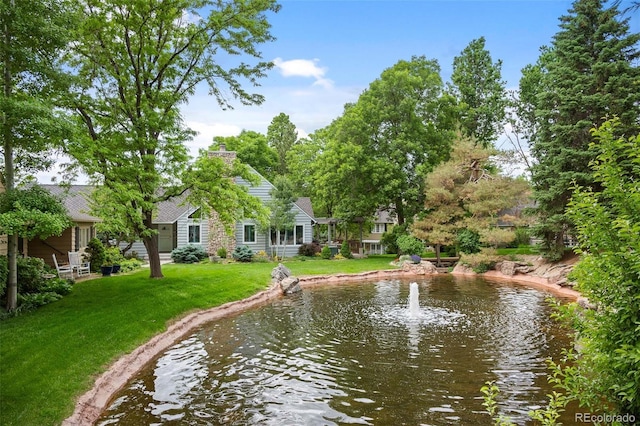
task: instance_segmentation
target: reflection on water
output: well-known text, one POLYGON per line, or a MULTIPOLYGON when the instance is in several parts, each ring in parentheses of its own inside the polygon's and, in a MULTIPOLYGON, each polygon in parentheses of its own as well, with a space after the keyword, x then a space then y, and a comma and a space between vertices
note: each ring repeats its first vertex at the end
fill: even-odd
POLYGON ((169 349, 130 382, 115 399, 98 424, 283 425, 321 425, 344 424, 384 425, 491 425, 491 420, 483 410, 480 389, 486 380, 497 380, 503 394, 501 410, 520 424, 527 424, 527 411, 545 404, 545 394, 551 390, 546 382, 545 357, 556 357, 569 341, 549 318, 550 310, 543 294, 535 290, 491 283, 482 279, 439 276, 419 282, 419 311, 411 316, 408 309, 409 282, 393 281, 314 288, 264 307, 209 324, 169 349))

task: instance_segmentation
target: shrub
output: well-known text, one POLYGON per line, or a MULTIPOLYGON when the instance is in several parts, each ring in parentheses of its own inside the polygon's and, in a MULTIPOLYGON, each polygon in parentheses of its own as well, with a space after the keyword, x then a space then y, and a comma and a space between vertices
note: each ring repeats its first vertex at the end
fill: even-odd
POLYGON ((104 246, 102 242, 97 238, 92 238, 88 243, 87 247, 85 251, 87 259, 86 260, 90 262, 91 271, 95 272, 99 271, 105 260, 106 255, 104 246))
POLYGON ((253 257, 253 253, 251 249, 247 246, 237 246, 232 254, 232 257, 238 261, 243 262, 251 262, 253 257))
POLYGON ((340 254, 343 258, 348 259, 354 258, 353 257, 348 241, 344 240, 346 241, 343 241, 340 250, 340 254))
POLYGON ((226 259, 227 257, 227 250, 225 247, 221 247, 217 250, 216 255, 219 257, 223 259, 226 259))
POLYGON ((24 312, 35 309, 39 307, 58 300, 62 298, 63 296, 55 292, 44 292, 42 293, 18 294, 18 303, 17 312, 24 312))
POLYGON ((127 272, 140 268, 142 264, 142 261, 136 258, 126 258, 126 259, 120 262, 121 269, 119 270, 122 272, 127 272))
POLYGON ((319 244, 314 242, 315 243, 305 243, 301 245, 298 251, 298 254, 302 256, 312 257, 321 252, 322 248, 319 244))
POLYGON ((424 243, 420 240, 410 235, 400 235, 397 240, 397 245, 399 250, 401 254, 412 255, 418 255, 422 253, 425 248, 424 243))
POLYGON ((120 265, 125 259, 121 252, 120 248, 116 246, 105 248, 105 257, 101 265, 120 265))
POLYGON ((43 259, 33 257, 19 258, 17 260, 17 269, 18 293, 22 294, 29 293, 38 293, 45 284, 46 279, 42 276, 50 271, 46 266, 43 259))
POLYGON ((458 232, 456 240, 457 248, 460 252, 467 254, 474 254, 480 252, 481 247, 480 236, 477 232, 469 229, 463 229, 458 232))
POLYGON ((70 280, 59 278, 53 278, 47 280, 41 288, 42 293, 52 292, 58 294, 62 296, 69 294, 73 288, 72 283, 70 280))
POLYGON ((332 255, 331 252, 331 248, 330 250, 329 246, 324 246, 322 249, 320 254, 322 259, 331 259, 332 255))
POLYGON ((460 260, 462 264, 472 268, 476 273, 483 273, 494 268, 496 263, 499 261, 499 257, 494 249, 482 249, 480 253, 472 254, 463 254, 460 260))
POLYGON ((199 262, 207 257, 207 253, 201 246, 193 245, 188 245, 178 248, 174 249, 171 253, 172 260, 176 263, 195 263, 199 262))
POLYGON ((381 239, 381 244, 385 246, 385 250, 387 254, 395 254, 399 253, 399 248, 397 242, 398 238, 403 235, 407 235, 407 228, 406 224, 404 225, 400 225, 394 226, 390 232, 386 232, 382 234, 381 239))
POLYGON ((515 238, 514 243, 516 247, 525 246, 526 246, 530 245, 531 239, 531 237, 529 229, 521 227, 522 228, 517 228, 515 231, 515 238))

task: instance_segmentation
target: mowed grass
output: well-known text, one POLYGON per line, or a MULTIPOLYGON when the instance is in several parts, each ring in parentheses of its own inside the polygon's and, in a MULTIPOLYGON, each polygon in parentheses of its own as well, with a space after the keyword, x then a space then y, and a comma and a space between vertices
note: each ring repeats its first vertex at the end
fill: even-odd
MULTIPOLYGON (((128 275, 114 276, 76 283, 72 293, 61 300, 24 315, 0 321, 0 425, 58 425, 73 412, 75 399, 91 387, 96 377, 117 359, 166 329, 168 324, 192 311, 214 307, 232 301, 244 299, 268 287, 274 263, 228 264, 207 264, 192 265, 167 264, 163 266, 164 279, 154 280, 148 278, 148 270, 142 270, 128 275)), ((394 256, 373 256, 366 259, 333 261, 317 260, 284 262, 296 276, 338 273, 352 273, 393 268, 389 264, 394 256)))

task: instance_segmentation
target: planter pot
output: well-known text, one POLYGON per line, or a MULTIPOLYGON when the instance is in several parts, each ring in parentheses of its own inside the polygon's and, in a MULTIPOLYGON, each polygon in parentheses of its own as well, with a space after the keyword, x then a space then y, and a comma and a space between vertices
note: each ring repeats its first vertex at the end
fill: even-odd
POLYGON ((103 276, 110 276, 113 270, 113 266, 101 266, 101 271, 103 276))
POLYGON ((116 265, 113 265, 112 269, 112 273, 118 273, 120 271, 121 267, 122 266, 118 264, 114 264, 116 265))

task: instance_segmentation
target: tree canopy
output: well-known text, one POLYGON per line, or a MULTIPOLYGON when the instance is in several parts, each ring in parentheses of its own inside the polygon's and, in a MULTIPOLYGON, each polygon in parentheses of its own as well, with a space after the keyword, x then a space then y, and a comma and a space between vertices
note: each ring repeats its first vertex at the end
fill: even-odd
POLYGON ((270 147, 275 150, 277 157, 277 163, 276 174, 281 175, 286 175, 288 171, 287 154, 294 146, 298 142, 298 138, 296 128, 287 114, 281 113, 272 119, 267 131, 267 142, 270 147))
POLYGON ((507 209, 524 206, 529 194, 527 182, 521 179, 501 175, 496 161, 498 152, 492 148, 484 148, 465 138, 455 141, 450 160, 439 165, 426 177, 425 213, 411 227, 412 234, 436 247, 439 256, 439 246, 456 244, 459 233, 463 230, 469 230, 480 236, 480 242, 488 246, 494 246, 511 241, 516 237, 513 231, 503 231, 497 226, 500 219, 507 219, 513 223, 515 217, 506 215, 507 209))
POLYGON ((272 0, 220 1, 200 0, 153 0, 145 2, 124 2, 117 0, 84 0, 85 18, 78 28, 70 62, 80 78, 78 86, 69 102, 86 132, 65 147, 76 164, 96 182, 107 196, 102 199, 121 205, 127 224, 143 241, 149 255, 151 277, 161 277, 157 236, 152 223, 157 204, 187 192, 217 211, 222 219, 235 218, 238 210, 227 212, 227 208, 236 208, 238 200, 247 200, 241 187, 225 187, 232 204, 226 204, 227 200, 214 197, 222 191, 216 184, 224 182, 228 174, 240 171, 223 165, 216 159, 206 162, 204 158, 194 165, 190 164, 185 144, 194 133, 184 125, 179 109, 201 83, 208 85, 211 94, 223 108, 232 107, 233 98, 244 104, 260 104, 264 97, 247 91, 242 83, 255 87, 273 63, 261 60, 259 45, 273 40, 267 18, 268 12, 277 12, 279 6, 272 0), (257 60, 254 64, 233 61, 240 55, 257 60))
POLYGON ((242 162, 251 166, 264 177, 268 180, 272 181, 275 177, 278 160, 277 152, 268 145, 266 136, 260 133, 254 131, 242 130, 238 136, 220 137, 213 137, 213 143, 209 149, 218 151, 223 143, 228 150, 237 152, 237 158, 242 162))
POLYGON ((531 104, 527 110, 534 114, 529 116, 531 133, 531 152, 536 161, 532 168, 532 177, 539 221, 535 231, 543 240, 543 250, 548 258, 557 259, 563 254, 564 240, 572 231, 573 224, 564 213, 570 197, 572 185, 597 186, 588 164, 594 159, 595 152, 588 149, 591 138, 589 130, 602 124, 607 117, 619 116, 620 124, 616 131, 622 134, 633 134, 638 131, 640 111, 640 91, 638 87, 640 72, 636 62, 640 56, 638 49, 639 33, 629 33, 629 18, 622 18, 615 5, 605 9, 602 0, 576 0, 568 15, 561 17, 560 31, 553 38, 552 46, 544 51, 536 66, 527 68, 523 77, 526 81, 526 97, 531 104))
POLYGON ((460 105, 459 111, 461 128, 464 134, 473 138, 484 147, 491 146, 501 132, 507 106, 506 83, 501 78, 502 61, 493 62, 489 51, 485 49, 485 38, 481 37, 470 42, 460 54, 454 58, 450 86, 460 105))

